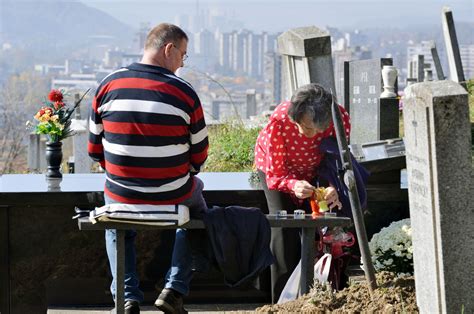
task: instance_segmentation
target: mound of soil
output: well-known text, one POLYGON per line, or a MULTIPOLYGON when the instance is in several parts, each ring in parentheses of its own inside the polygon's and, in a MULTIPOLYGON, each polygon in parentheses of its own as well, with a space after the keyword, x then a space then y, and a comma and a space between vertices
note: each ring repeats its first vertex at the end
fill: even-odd
POLYGON ((381 272, 376 275, 378 287, 371 296, 366 282, 355 283, 340 291, 333 291, 329 285, 322 285, 318 281, 308 294, 304 295, 296 300, 280 304, 270 305, 266 305, 256 309, 257 312, 272 313, 293 313, 297 312, 316 313, 324 313, 328 312, 335 313, 419 313, 416 303, 414 277, 407 277, 397 278, 393 273, 387 272, 381 272))

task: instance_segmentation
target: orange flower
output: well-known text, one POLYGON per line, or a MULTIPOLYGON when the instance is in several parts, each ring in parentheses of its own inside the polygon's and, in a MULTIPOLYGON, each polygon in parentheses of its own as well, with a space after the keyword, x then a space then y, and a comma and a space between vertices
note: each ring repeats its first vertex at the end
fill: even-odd
POLYGON ((52 89, 48 95, 48 99, 53 102, 62 102, 63 98, 63 95, 61 91, 56 89, 52 89))
POLYGON ((65 106, 64 102, 60 101, 56 101, 56 103, 55 101, 53 105, 55 109, 55 110, 59 110, 61 108, 65 106))
POLYGON ((53 112, 52 108, 48 107, 42 107, 37 113, 34 117, 35 119, 40 121, 46 119, 47 121, 49 117, 53 112), (42 117, 45 116, 47 117, 42 117))

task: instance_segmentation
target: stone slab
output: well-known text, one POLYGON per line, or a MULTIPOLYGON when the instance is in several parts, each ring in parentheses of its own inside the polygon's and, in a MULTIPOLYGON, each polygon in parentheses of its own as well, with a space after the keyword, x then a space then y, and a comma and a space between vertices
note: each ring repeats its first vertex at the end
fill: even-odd
POLYGON ((474 281, 474 221, 473 178, 471 160, 471 142, 468 101, 467 94, 460 84, 450 81, 438 81, 413 84, 405 90, 404 115, 405 139, 408 179, 410 212, 414 252, 414 263, 416 283, 417 303, 422 313, 461 313, 463 306, 466 313, 474 311, 474 300, 471 286, 474 281))
MULTIPOLYGON (((348 79, 349 93, 348 91, 349 98, 348 103, 350 107, 346 107, 351 117, 351 131, 350 140, 351 144, 359 144, 376 141, 388 138, 381 136, 381 127, 387 127, 385 118, 387 110, 394 112, 388 106, 382 107, 380 101, 380 95, 383 90, 383 85, 381 73, 383 65, 392 65, 392 59, 388 58, 380 58, 382 59, 359 60, 349 62, 349 74, 348 79)), ((389 119, 393 119, 393 114, 389 114, 389 119)), ((393 132, 388 132, 391 136, 393 132)), ((398 138, 398 134, 394 136, 398 138)), ((396 118, 398 120, 398 114, 396 118)))
POLYGON ((291 29, 282 34, 278 38, 278 45, 279 53, 283 55, 283 64, 285 87, 285 96, 288 100, 297 88, 307 84, 314 83, 320 84, 325 88, 332 91, 335 96, 336 94, 333 63, 331 52, 331 39, 328 32, 313 26, 305 27, 291 29))
POLYGON ((291 29, 278 36, 278 49, 281 54, 294 56, 307 57, 331 54, 331 42, 329 34, 326 30, 320 29, 314 26, 307 27, 303 27, 291 29))
POLYGON ((463 67, 456 33, 453 15, 451 9, 448 7, 443 7, 442 18, 443 34, 445 42, 449 68, 449 78, 456 82, 465 83, 465 76, 463 71, 463 67))
MULTIPOLYGON (((259 307, 266 305, 259 303, 248 303, 250 304, 241 303, 239 304, 185 304, 185 308, 190 313, 209 314, 207 313, 218 314, 230 313, 228 311, 247 311, 254 312, 259 307)), ((52 307, 47 309, 47 314, 77 314, 81 313, 88 314, 101 314, 105 313, 109 314, 113 308, 109 306, 110 307, 52 307)), ((147 305, 139 307, 142 313, 156 314, 164 312, 157 310, 154 306, 147 305)))

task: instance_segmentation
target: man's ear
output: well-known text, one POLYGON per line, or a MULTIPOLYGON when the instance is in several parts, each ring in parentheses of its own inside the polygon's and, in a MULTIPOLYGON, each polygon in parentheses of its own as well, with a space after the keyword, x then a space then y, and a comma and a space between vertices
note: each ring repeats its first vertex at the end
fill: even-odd
POLYGON ((173 50, 173 44, 171 43, 169 43, 164 46, 164 53, 166 58, 170 57, 171 53, 172 48, 173 50))

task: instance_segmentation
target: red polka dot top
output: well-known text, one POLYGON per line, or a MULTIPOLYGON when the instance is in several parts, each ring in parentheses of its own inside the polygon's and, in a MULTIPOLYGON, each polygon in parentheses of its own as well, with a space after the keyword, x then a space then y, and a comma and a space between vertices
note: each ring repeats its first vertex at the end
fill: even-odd
MULTIPOLYGON (((291 121, 287 114, 290 102, 284 102, 277 106, 270 118, 269 122, 260 133, 257 139, 255 149, 255 167, 266 174, 266 180, 268 188, 272 190, 278 190, 282 192, 291 193, 295 182, 299 180, 305 180, 309 182, 317 175, 317 169, 323 157, 323 153, 319 152, 319 146, 323 138, 335 136, 334 127, 332 121, 327 129, 311 138, 299 133, 297 125, 291 121)), ((349 115, 343 107, 339 106, 343 119, 343 123, 347 138, 350 133, 350 122, 349 115)))

